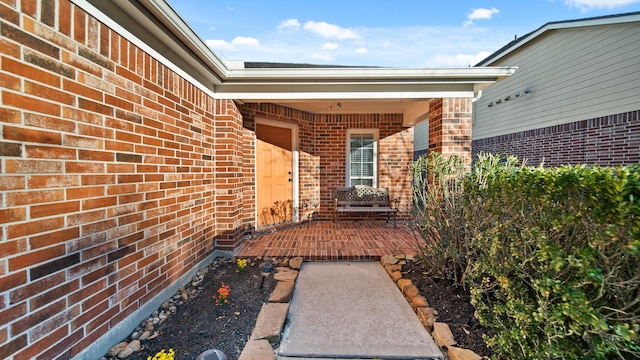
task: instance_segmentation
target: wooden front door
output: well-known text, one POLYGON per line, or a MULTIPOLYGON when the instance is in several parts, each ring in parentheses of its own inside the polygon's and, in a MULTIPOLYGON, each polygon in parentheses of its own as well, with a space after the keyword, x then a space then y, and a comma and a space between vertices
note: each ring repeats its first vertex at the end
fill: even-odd
POLYGON ((293 203, 292 199, 293 181, 293 163, 292 130, 263 124, 256 124, 256 132, 257 142, 256 146, 257 158, 256 170, 257 192, 257 226, 264 226, 292 221, 293 217, 293 203))

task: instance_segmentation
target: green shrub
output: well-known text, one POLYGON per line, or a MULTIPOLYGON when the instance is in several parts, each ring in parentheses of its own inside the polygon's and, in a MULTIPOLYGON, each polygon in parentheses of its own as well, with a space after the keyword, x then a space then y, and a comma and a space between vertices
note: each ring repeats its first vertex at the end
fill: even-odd
POLYGON ((463 182, 465 176, 468 172, 462 159, 457 156, 445 157, 437 153, 431 153, 427 158, 425 154, 412 163, 411 168, 413 175, 413 205, 412 214, 419 232, 426 243, 420 249, 419 259, 427 273, 432 276, 449 280, 458 285, 463 285, 469 270, 467 259, 471 235, 465 219, 463 203, 463 182))
POLYGON ((423 155, 411 164, 413 178, 413 204, 412 215, 418 231, 426 241, 420 249, 420 260, 425 272, 431 276, 451 281, 454 285, 465 286, 470 269, 470 244, 472 237, 472 224, 477 228, 485 227, 492 220, 483 213, 486 209, 477 196, 472 201, 470 196, 465 196, 465 182, 473 184, 472 189, 485 187, 487 181, 498 173, 521 165, 516 158, 490 155, 481 155, 483 161, 474 167, 474 171, 470 174, 469 169, 460 156, 446 157, 433 151, 429 156, 423 155))
POLYGON ((475 163, 472 175, 466 178, 464 200, 468 231, 473 234, 467 256, 471 265, 470 278, 472 297, 482 323, 494 330, 496 335, 486 341, 501 357, 524 359, 586 359, 638 358, 640 354, 639 338, 640 326, 640 207, 640 165, 610 168, 590 166, 568 166, 552 169, 511 166, 495 166, 496 157, 483 156, 475 163))

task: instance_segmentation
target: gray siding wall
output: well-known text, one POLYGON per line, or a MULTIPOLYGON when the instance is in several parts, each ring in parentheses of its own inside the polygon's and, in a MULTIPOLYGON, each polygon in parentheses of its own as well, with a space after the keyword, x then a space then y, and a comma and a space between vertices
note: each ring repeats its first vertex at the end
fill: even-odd
POLYGON ((513 76, 490 87, 474 105, 474 120, 473 136, 474 140, 567 123, 640 109, 640 23, 605 25, 551 31, 496 62, 491 66, 508 65, 520 67, 513 76), (523 90, 530 86, 533 92, 525 94, 523 90), (519 90, 522 95, 514 97, 519 90), (510 101, 503 100, 510 95, 510 101), (492 101, 494 106, 487 106, 492 101), (503 101, 496 105, 498 99, 503 101))
POLYGON ((429 121, 424 121, 414 126, 414 152, 422 151, 426 151, 428 148, 428 141, 429 141, 428 137, 429 121))

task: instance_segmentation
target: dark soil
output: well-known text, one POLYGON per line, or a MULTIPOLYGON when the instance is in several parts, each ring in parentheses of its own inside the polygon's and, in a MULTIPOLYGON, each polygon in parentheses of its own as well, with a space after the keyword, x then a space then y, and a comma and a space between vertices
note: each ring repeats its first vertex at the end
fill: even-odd
POLYGON ((486 346, 482 334, 492 335, 490 330, 482 326, 474 315, 475 309, 470 301, 470 295, 468 290, 458 286, 453 286, 441 279, 431 278, 424 274, 424 270, 415 262, 411 262, 403 266, 402 271, 403 277, 411 280, 428 302, 429 306, 437 310, 436 322, 448 323, 458 347, 469 349, 481 356, 490 356, 494 353, 486 346))
MULTIPOLYGON (((209 270, 200 284, 196 286, 186 286, 185 291, 190 294, 188 299, 181 305, 176 304, 177 311, 154 328, 160 334, 152 340, 142 341, 142 350, 129 356, 126 360, 145 360, 162 350, 175 349, 175 360, 195 360, 200 353, 213 348, 221 350, 229 360, 234 360, 238 358, 253 329, 262 304, 267 301, 275 285, 275 281, 271 275, 260 289, 262 277, 258 267, 260 260, 250 260, 248 265, 242 273, 237 272, 236 263, 228 259, 218 259, 208 266, 209 270), (217 305, 214 296, 223 283, 230 286, 229 302, 223 305, 217 305)), ((488 330, 482 327, 474 316, 475 308, 470 304, 468 291, 437 280, 431 281, 416 263, 411 262, 403 266, 403 277, 411 280, 426 298, 430 306, 437 310, 436 321, 448 323, 459 347, 470 349, 482 356, 489 356, 493 353, 485 345, 482 334, 491 334, 488 330)))
POLYGON ((142 350, 129 356, 126 360, 146 360, 148 356, 152 357, 161 350, 175 349, 175 360, 192 360, 208 349, 219 349, 226 355, 228 360, 233 360, 238 358, 253 329, 262 304, 267 301, 276 284, 273 276, 269 276, 261 289, 262 276, 258 267, 260 262, 250 262, 242 273, 237 272, 236 264, 228 259, 218 259, 209 265, 209 270, 202 282, 197 287, 185 286, 190 297, 181 305, 176 305, 177 310, 154 329, 160 334, 153 340, 142 341, 142 350), (217 305, 214 296, 223 283, 231 287, 227 304, 217 305))

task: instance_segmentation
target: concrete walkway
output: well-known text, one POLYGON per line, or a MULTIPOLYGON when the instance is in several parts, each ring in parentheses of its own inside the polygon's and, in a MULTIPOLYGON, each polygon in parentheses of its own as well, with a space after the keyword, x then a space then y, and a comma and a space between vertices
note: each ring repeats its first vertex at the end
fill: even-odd
POLYGON ((328 358, 369 359, 439 359, 444 357, 431 337, 420 322, 401 292, 378 262, 305 262, 300 270, 288 314, 288 323, 278 350, 278 359, 328 358))

